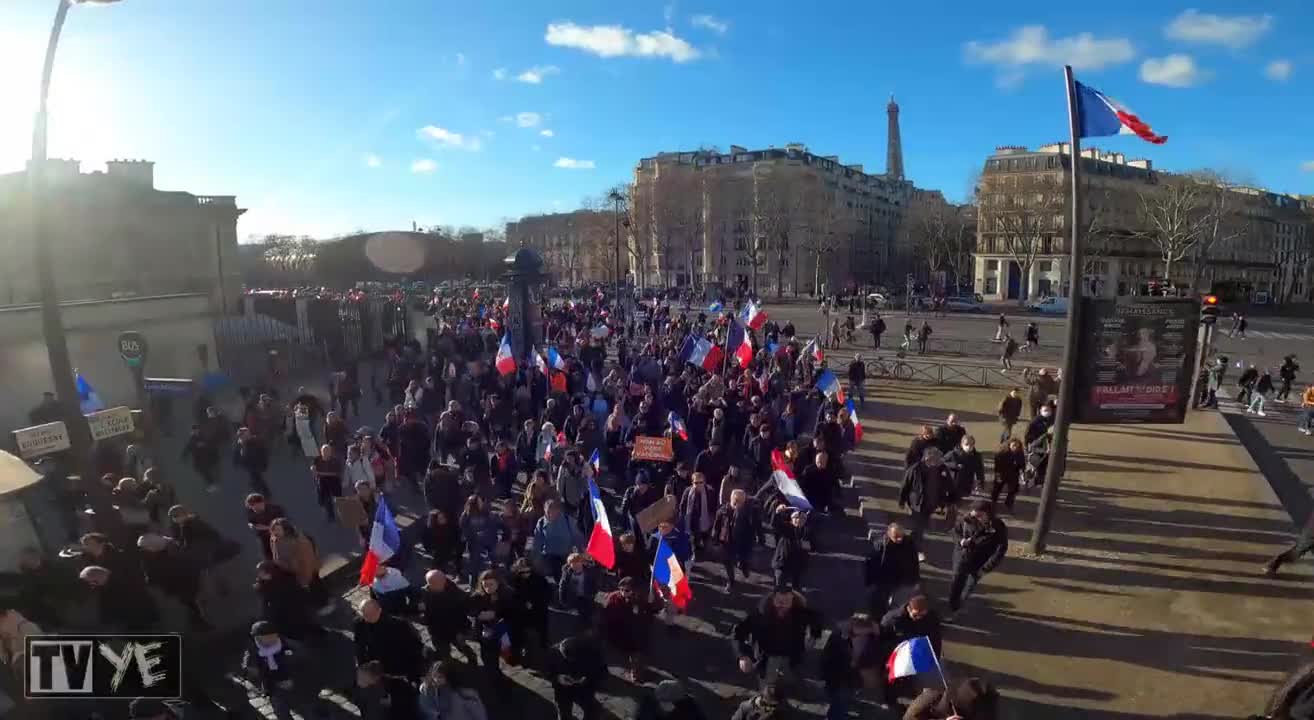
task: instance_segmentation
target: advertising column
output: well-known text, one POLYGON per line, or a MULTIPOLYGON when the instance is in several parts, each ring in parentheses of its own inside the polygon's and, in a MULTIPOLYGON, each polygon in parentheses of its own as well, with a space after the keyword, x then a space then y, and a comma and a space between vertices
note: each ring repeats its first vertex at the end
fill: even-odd
POLYGON ((1088 299, 1084 301, 1075 420, 1081 423, 1183 423, 1195 364, 1199 303, 1193 300, 1144 298, 1127 298, 1118 300, 1088 299))

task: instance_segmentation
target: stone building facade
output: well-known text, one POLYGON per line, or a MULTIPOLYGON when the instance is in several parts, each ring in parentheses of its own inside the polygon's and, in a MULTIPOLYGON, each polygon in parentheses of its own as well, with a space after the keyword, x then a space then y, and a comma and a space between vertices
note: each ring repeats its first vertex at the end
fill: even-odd
MULTIPOLYGON (((615 275, 616 214, 612 212, 588 210, 577 210, 572 212, 525 216, 517 221, 507 223, 505 229, 507 248, 532 247, 542 255, 548 271, 562 284, 574 286, 590 283, 612 283, 615 275)), ((623 242, 627 230, 622 226, 621 231, 623 242)))

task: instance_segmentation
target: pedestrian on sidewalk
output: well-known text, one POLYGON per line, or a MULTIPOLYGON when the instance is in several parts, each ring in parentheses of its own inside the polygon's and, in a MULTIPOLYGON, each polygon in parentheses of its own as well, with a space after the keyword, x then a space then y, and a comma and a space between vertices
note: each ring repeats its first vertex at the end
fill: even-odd
POLYGON ((945 506, 950 497, 952 482, 943 463, 943 454, 936 447, 927 447, 923 452, 921 460, 906 469, 898 503, 900 509, 907 508, 909 512, 909 528, 912 541, 919 548, 918 561, 925 561, 925 554, 921 551, 923 536, 933 514, 945 506))
POLYGON ((870 323, 870 331, 873 337, 873 349, 880 350, 881 338, 886 329, 886 324, 883 318, 877 313, 870 323))
POLYGON ((961 611, 963 604, 984 575, 995 569, 1006 555, 1008 544, 1008 533, 1006 525, 995 515, 992 502, 979 500, 974 503, 970 512, 959 521, 952 536, 956 542, 954 550, 954 573, 950 589, 950 621, 961 611))
POLYGON ((1026 345, 1024 349, 1028 351, 1038 350, 1039 346, 1039 331, 1037 323, 1033 321, 1028 323, 1025 332, 1025 339, 1026 345))
POLYGON ((918 350, 919 354, 926 354, 929 340, 933 332, 928 320, 924 320, 918 332, 917 338, 918 344, 918 350))
POLYGON ((1018 351, 1018 344, 1011 336, 1005 335, 1003 341, 1003 347, 1000 359, 1002 370, 1007 373, 1013 369, 1012 360, 1018 351))
POLYGON ((1264 367, 1257 381, 1251 394, 1251 399, 1247 408, 1247 413, 1253 413, 1262 417, 1266 416, 1264 409, 1265 403, 1269 394, 1273 391, 1274 385, 1270 370, 1264 367))
POLYGON ((1285 357, 1282 364, 1279 369, 1279 377, 1282 384, 1275 397, 1276 401, 1285 403, 1288 399, 1296 376, 1299 370, 1299 366, 1296 362, 1296 356, 1293 354, 1285 357))
POLYGON ((1296 561, 1314 549, 1314 513, 1311 512, 1294 543, 1286 550, 1272 558, 1264 567, 1264 574, 1269 577, 1277 576, 1278 571, 1283 564, 1296 561))
POLYGON ((1246 369, 1240 375, 1237 380, 1238 393, 1236 398, 1238 403, 1249 406, 1254 387, 1259 377, 1259 371, 1253 363, 1249 363, 1246 369))
POLYGON ((1022 400, 1020 394, 1020 389, 1015 387, 1011 389, 1001 401, 997 409, 997 415, 1000 421, 1001 427, 1000 443, 1006 442, 1012 435, 1013 430, 1020 418, 1022 407, 1022 400))
POLYGON ((311 656, 292 640, 283 637, 275 625, 267 621, 258 621, 252 625, 250 632, 251 639, 245 651, 242 661, 243 672, 268 699, 275 718, 279 720, 291 720, 293 706, 301 710, 315 704, 315 688, 302 686, 304 681, 300 677, 313 662, 311 656))
POLYGON ((991 503, 998 503, 1001 492, 1005 492, 1005 507, 1012 513, 1015 498, 1020 488, 1023 473, 1026 467, 1026 457, 1022 441, 1016 438, 1009 438, 994 456, 994 477, 991 498, 991 503))
POLYGON ((865 407, 865 391, 866 367, 861 353, 855 353, 854 359, 850 364, 847 371, 849 386, 849 397, 856 398, 860 407, 865 407))
POLYGON ((920 570, 919 549, 914 542, 908 539, 906 531, 899 523, 890 523, 880 539, 876 541, 864 561, 864 578, 869 597, 868 606, 872 617, 882 617, 897 597, 904 596, 920 584, 920 570))
POLYGON ((182 451, 182 459, 190 458, 194 470, 201 478, 206 492, 213 492, 217 490, 217 484, 219 477, 219 464, 220 460, 219 447, 213 444, 200 424, 191 426, 191 432, 182 451))
POLYGON ((321 446, 319 456, 313 460, 310 467, 316 486, 318 503, 325 512, 326 518, 330 522, 334 521, 336 516, 334 505, 335 499, 342 495, 343 485, 344 466, 341 460, 336 455, 333 446, 327 443, 321 446))
POLYGON ((1001 313, 998 318, 996 333, 994 339, 995 342, 1003 342, 1004 338, 1008 335, 1009 322, 1005 314, 1001 313))
POLYGON ((241 427, 238 431, 237 439, 234 449, 234 464, 244 469, 248 475, 252 491, 263 494, 267 497, 272 497, 272 493, 264 478, 264 474, 267 470, 269 465, 269 449, 263 439, 246 427, 241 427))
POLYGON ((1302 395, 1302 406, 1300 410, 1298 424, 1298 430, 1304 434, 1309 435, 1313 432, 1311 428, 1311 421, 1314 420, 1314 384, 1307 385, 1302 395))
POLYGON ((1241 339, 1246 339, 1246 332, 1248 325, 1248 321, 1245 314, 1240 314, 1236 326, 1236 335, 1241 339))

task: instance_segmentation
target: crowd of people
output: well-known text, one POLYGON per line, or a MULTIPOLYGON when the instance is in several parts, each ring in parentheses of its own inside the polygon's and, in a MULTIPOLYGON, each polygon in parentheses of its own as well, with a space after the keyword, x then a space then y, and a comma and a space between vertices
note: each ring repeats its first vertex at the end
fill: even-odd
MULTIPOLYGON (((505 718, 509 668, 525 666, 549 682, 560 717, 596 717, 610 662, 621 666, 625 680, 643 687, 637 716, 653 720, 717 716, 685 684, 650 667, 654 634, 673 632, 683 614, 702 615, 714 602, 707 586, 738 596, 747 582, 767 592, 757 609, 726 631, 728 672, 739 671, 757 692, 733 713, 740 720, 782 717, 800 699, 824 701, 830 718, 848 718, 859 695, 891 708, 911 699, 905 718, 994 718, 998 692, 983 680, 950 678, 947 686, 887 675, 887 660, 899 643, 925 637, 941 657, 941 625, 955 620, 976 585, 1004 558, 1009 534, 995 503, 1009 509, 1024 477, 1035 478, 1053 409, 1042 387, 1030 396, 1032 419, 1023 438, 1011 436, 1023 407, 1016 390, 1000 404, 1002 450, 994 455, 994 487, 986 488, 986 465, 973 437, 953 416, 912 439, 899 501, 909 516, 882 529, 865 560, 865 595, 842 617, 823 617, 808 596, 831 589, 811 573, 812 558, 843 538, 852 451, 862 443, 856 412, 829 368, 790 324, 778 325, 759 306, 684 311, 658 302, 631 308, 597 297, 543 309, 543 344, 507 361, 504 307, 464 297, 436 297, 427 341, 397 340, 379 371, 348 366, 334 373, 328 398, 301 389, 291 398, 251 391, 239 421, 201 402, 184 452, 202 486, 215 487, 225 455, 246 474, 248 528, 263 553, 252 578, 262 617, 252 626, 243 670, 283 718, 315 706, 315 665, 352 660, 314 656, 337 600, 320 578, 320 548, 277 501, 303 484, 268 473, 275 452, 302 458, 324 516, 358 535, 363 549, 379 534, 380 509, 413 508, 416 521, 401 528, 398 549, 367 580, 369 596, 354 608, 355 704, 366 718, 505 718), (946 614, 921 579, 926 535, 939 516, 955 551, 946 614), (359 425, 359 397, 374 386, 392 405, 380 427, 359 425), (826 638, 818 660, 825 698, 806 697, 808 642, 826 638), (596 548, 597 507, 603 508, 609 553, 596 548), (653 562, 662 546, 679 572, 653 562), (654 440, 665 455, 635 454, 654 440)), ((24 557, 21 595, 6 611, 39 625, 60 623, 41 603, 54 591, 92 600, 102 628, 136 632, 160 626, 146 586, 179 600, 195 627, 205 627, 210 569, 236 554, 235 543, 176 501, 170 486, 134 449, 118 472, 105 475, 127 527, 119 536, 83 532, 71 584, 34 550, 24 557)))

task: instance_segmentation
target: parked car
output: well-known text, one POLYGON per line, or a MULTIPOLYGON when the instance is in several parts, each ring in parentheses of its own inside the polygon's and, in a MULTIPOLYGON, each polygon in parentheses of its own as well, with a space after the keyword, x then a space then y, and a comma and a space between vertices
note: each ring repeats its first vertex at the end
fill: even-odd
POLYGON ((1032 312, 1036 312, 1044 314, 1066 314, 1068 310, 1068 299, 1064 297, 1048 297, 1041 300, 1032 302, 1027 305, 1027 309, 1032 312))
POLYGON ((867 302, 870 307, 883 308, 887 305, 887 296, 878 292, 872 292, 867 297, 867 302))
POLYGON ((947 297, 944 302, 944 309, 951 311, 981 313, 986 311, 984 300, 981 295, 961 295, 957 296, 947 297))

